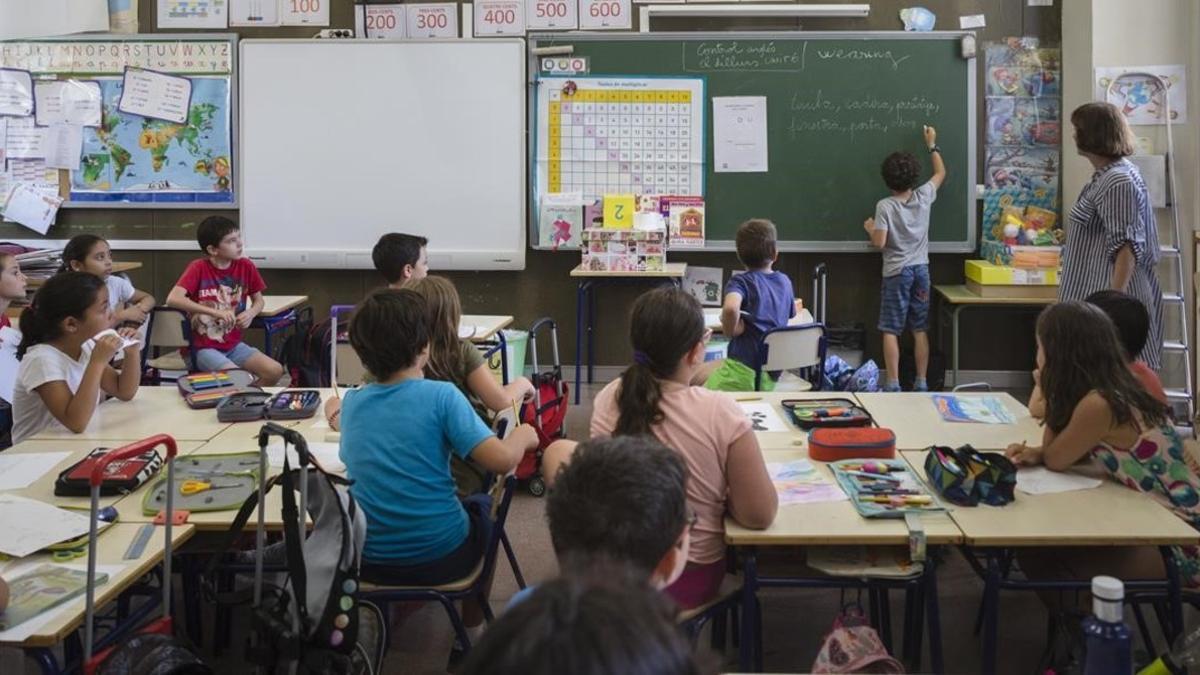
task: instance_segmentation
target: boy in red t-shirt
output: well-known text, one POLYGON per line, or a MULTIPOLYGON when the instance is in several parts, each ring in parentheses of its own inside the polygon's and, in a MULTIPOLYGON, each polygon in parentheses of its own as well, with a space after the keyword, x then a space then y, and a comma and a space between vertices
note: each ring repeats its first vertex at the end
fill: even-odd
POLYGON ((282 376, 284 367, 269 356, 241 341, 243 330, 248 327, 264 306, 262 292, 266 286, 255 265, 243 256, 243 248, 238 225, 223 216, 209 216, 197 227, 197 240, 206 257, 190 263, 168 295, 166 302, 168 306, 188 312, 191 316, 192 332, 197 364, 203 370, 218 370, 242 368, 255 374, 261 386, 273 386, 282 376))

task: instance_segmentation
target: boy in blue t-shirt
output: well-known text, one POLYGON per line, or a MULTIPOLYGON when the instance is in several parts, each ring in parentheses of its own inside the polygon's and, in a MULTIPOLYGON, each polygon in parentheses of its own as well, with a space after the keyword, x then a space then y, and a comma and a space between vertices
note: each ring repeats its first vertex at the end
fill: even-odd
MULTIPOLYGON (((767 331, 786 325, 796 313, 792 280, 785 274, 771 269, 778 257, 776 226, 767 219, 752 219, 740 224, 735 237, 737 255, 747 271, 732 276, 726 286, 721 315, 722 330, 730 339, 727 358, 701 370, 693 382, 714 390, 731 391, 749 391, 754 389, 754 370, 760 361, 759 342, 767 331)), ((769 391, 775 387, 770 377, 763 377, 762 389, 769 391)))
MULTIPOLYGON (((482 557, 491 527, 487 497, 459 502, 450 470, 450 454, 471 459, 490 471, 503 475, 515 467, 526 451, 536 448, 539 440, 532 426, 520 425, 503 442, 484 424, 455 384, 424 379, 422 370, 428 358, 428 331, 424 298, 411 289, 383 289, 368 296, 358 305, 350 325, 350 343, 375 382, 347 392, 341 409, 340 456, 354 482, 350 490, 367 517, 367 536, 363 552, 362 579, 386 585, 438 585, 466 577, 482 557)), ((464 604, 464 621, 470 628, 482 622, 479 608, 464 604)))
POLYGON ((932 158, 934 173, 927 183, 917 186, 922 166, 910 152, 894 152, 883 161, 881 174, 892 195, 877 202, 875 216, 863 222, 871 246, 882 251, 883 263, 880 317, 878 327, 882 333, 887 378, 884 391, 899 392, 899 336, 906 327, 913 332, 916 375, 913 386, 914 391, 927 391, 926 375, 929 355, 929 343, 927 334, 930 287, 928 264, 928 236, 930 211, 938 190, 945 179, 946 169, 936 142, 936 130, 930 126, 924 126, 924 138, 932 158))

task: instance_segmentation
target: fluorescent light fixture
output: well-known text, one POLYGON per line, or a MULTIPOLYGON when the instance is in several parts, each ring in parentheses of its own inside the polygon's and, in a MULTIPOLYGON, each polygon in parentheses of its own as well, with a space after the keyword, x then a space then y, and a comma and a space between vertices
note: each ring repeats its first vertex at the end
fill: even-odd
POLYGON ((655 16, 724 18, 725 17, 772 18, 776 17, 799 18, 843 17, 862 18, 868 17, 870 13, 870 4, 716 4, 699 3, 695 4, 653 4, 640 6, 640 32, 650 32, 650 19, 655 16))

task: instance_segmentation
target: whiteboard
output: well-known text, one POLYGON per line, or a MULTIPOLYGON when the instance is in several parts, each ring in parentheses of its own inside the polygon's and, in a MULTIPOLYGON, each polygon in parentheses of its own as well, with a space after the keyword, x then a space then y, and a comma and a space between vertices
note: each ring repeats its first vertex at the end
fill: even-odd
POLYGON ((429 41, 245 40, 240 42, 239 74, 241 227, 249 257, 262 267, 371 268, 370 251, 381 234, 394 231, 428 236, 429 263, 433 269, 507 270, 524 269, 526 225, 525 44, 519 39, 429 41))

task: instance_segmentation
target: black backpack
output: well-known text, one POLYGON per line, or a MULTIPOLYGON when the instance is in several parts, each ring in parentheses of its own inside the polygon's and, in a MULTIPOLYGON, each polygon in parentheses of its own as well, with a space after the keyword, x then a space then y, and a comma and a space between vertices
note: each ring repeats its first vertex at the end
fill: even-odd
MULTIPOLYGON (((282 356, 283 364, 289 373, 293 387, 331 387, 330 361, 332 334, 331 336, 332 317, 316 322, 306 319, 298 320, 296 330, 286 339, 282 348, 282 356)), ((349 316, 341 316, 338 321, 338 333, 348 330, 349 316)))

